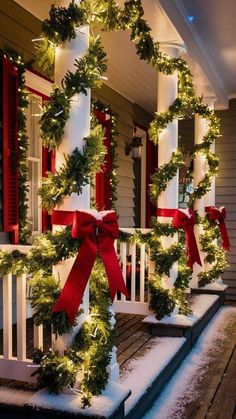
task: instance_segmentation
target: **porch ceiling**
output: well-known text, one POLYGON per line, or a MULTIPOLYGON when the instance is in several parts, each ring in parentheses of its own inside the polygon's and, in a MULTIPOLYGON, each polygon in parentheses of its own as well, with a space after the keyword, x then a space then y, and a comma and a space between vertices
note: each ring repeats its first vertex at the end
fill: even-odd
POLYGON ((108 70, 106 76, 109 78, 106 84, 134 103, 136 103, 152 114, 156 111, 157 81, 157 74, 151 67, 137 57, 134 43, 131 42, 129 38, 129 33, 118 31, 120 32, 106 33, 101 33, 103 44, 107 53, 108 63, 108 70))
POLYGON ((193 24, 200 38, 212 61, 215 65, 221 77, 222 82, 228 95, 236 97, 236 80, 235 76, 236 60, 236 27, 235 23, 236 11, 236 5, 235 0, 228 0, 224 1, 220 0, 208 0, 204 2, 200 0, 181 0, 189 16, 193 16, 194 18, 193 24))
POLYGON ((217 97, 216 107, 221 108, 227 107, 229 98, 236 97, 236 83, 235 79, 236 57, 236 49, 235 0, 209 0, 205 1, 199 0, 159 0, 163 8, 184 40, 188 50, 195 62, 197 61, 206 75, 217 97))
MULTIPOLYGON (((107 84, 132 102, 137 104, 152 114, 156 111, 157 83, 157 74, 149 65, 142 61, 137 57, 134 43, 130 41, 128 32, 117 31, 110 33, 101 33, 103 42, 108 58, 107 84)), ((181 42, 181 38, 182 34, 175 22, 169 18, 164 10, 167 3, 174 4, 180 2, 188 4, 193 8, 185 13, 197 14, 197 7, 199 8, 201 0, 143 0, 143 4, 145 13, 145 18, 151 26, 153 38, 161 42, 170 41, 181 42)), ((198 94, 213 95, 221 96, 221 104, 226 96, 224 86, 222 87, 221 92, 217 91, 211 79, 205 76, 202 70, 202 63, 195 59, 194 53, 191 55, 187 54, 187 59, 190 63, 191 69, 194 75, 195 84, 198 88, 198 94)), ((53 0, 40 0, 40 7, 35 0, 13 0, 19 4, 35 16, 42 20, 47 17, 52 1, 53 0)), ((56 0, 56 5, 66 5, 69 0, 56 0)), ((206 1, 201 9, 203 14, 206 6, 206 1)), ((125 0, 116 0, 122 5, 125 0)), ((213 4, 214 0, 208 0, 207 7, 209 3, 213 4)), ((231 3, 236 0, 226 0, 231 3)), ((220 32, 218 35, 220 45, 220 32)), ((220 19, 220 9, 218 13, 220 19)), ((207 33, 207 27, 204 32, 207 33)), ((231 78, 233 73, 231 70, 231 78)), ((216 3, 221 2, 217 0, 216 3)), ((213 80, 216 81, 217 77, 213 80)), ((223 53, 227 54, 227 51, 223 53)))

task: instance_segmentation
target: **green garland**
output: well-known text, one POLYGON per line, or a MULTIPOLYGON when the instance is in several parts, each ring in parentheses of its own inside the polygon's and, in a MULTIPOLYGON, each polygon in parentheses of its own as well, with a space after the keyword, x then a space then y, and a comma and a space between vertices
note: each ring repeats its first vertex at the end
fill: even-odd
POLYGON ((186 315, 192 313, 188 306, 188 302, 186 298, 185 291, 189 284, 191 277, 191 271, 187 264, 186 251, 183 234, 179 233, 180 239, 179 243, 175 243, 166 249, 162 247, 161 238, 163 236, 172 236, 177 233, 177 229, 168 224, 158 223, 157 219, 153 217, 152 224, 152 232, 144 234, 139 230, 136 230, 135 234, 125 233, 120 230, 119 237, 120 241, 132 244, 135 243, 139 244, 143 243, 148 244, 151 251, 151 258, 154 263, 155 270, 150 281, 147 285, 150 293, 150 308, 155 314, 157 319, 159 320, 166 316, 170 315, 175 307, 177 306, 180 313, 186 315), (178 275, 174 284, 175 288, 172 290, 168 290, 164 288, 162 283, 163 275, 169 275, 169 272, 175 262, 178 262, 178 275))
POLYGON ((55 87, 50 96, 50 100, 46 105, 41 119, 39 123, 42 133, 43 145, 51 150, 56 148, 59 145, 65 126, 70 114, 71 101, 74 95, 82 93, 87 95, 87 88, 100 87, 102 83, 101 75, 106 71, 106 55, 101 46, 101 42, 99 37, 95 38, 91 38, 89 48, 87 54, 83 57, 75 61, 76 72, 68 71, 62 81, 62 88, 55 87))
MULTIPOLYGON (((80 385, 80 391, 82 395, 82 403, 84 407, 90 404, 92 395, 99 395, 106 385, 107 381, 109 375, 107 369, 111 360, 111 352, 115 342, 115 331, 111 323, 110 301, 109 292, 107 284, 107 278, 101 261, 97 259, 90 277, 90 303, 91 307, 89 317, 84 323, 76 336, 72 345, 67 351, 65 356, 61 357, 56 353, 50 352, 46 355, 36 352, 37 360, 34 356, 34 361, 40 364, 39 368, 34 373, 37 377, 39 388, 47 388, 51 392, 58 393, 63 390, 63 386, 73 386, 77 372, 81 373, 83 378, 80 385)), ((37 317, 39 314, 39 320, 37 324, 45 324, 45 319, 50 318, 49 310, 52 306, 58 292, 59 283, 51 278, 46 278, 42 285, 37 280, 37 288, 40 287, 40 290, 36 289, 37 296, 44 301, 43 305, 36 300, 37 317), (50 296, 50 287, 53 293, 50 296), (45 292, 44 286, 48 291, 45 292)))
POLYGON ((29 299, 31 303, 31 307, 34 309, 33 316, 33 321, 36 326, 42 325, 53 332, 57 336, 61 336, 65 333, 71 333, 73 328, 78 324, 75 320, 73 325, 69 322, 65 312, 60 312, 52 314, 52 310, 61 292, 60 283, 59 279, 55 279, 53 276, 45 274, 42 270, 37 272, 29 282, 28 284, 30 288, 30 295, 29 299))
POLYGON ((104 105, 101 101, 97 100, 92 102, 92 110, 99 110, 109 115, 111 124, 110 135, 110 156, 111 160, 110 183, 110 207, 114 209, 116 208, 117 194, 117 188, 118 184, 117 171, 118 167, 117 160, 118 156, 117 151, 117 138, 118 132, 117 128, 118 122, 118 114, 114 113, 109 105, 104 105))
POLYGON ((64 131, 65 124, 69 117, 70 111, 70 100, 65 94, 64 90, 59 88, 60 87, 55 87, 50 95, 50 99, 46 103, 43 114, 39 122, 41 130, 42 136, 43 145, 50 150, 54 150, 59 143, 62 135, 64 131))
POLYGON ((19 205, 18 209, 19 219, 19 239, 21 244, 26 244, 28 238, 31 234, 27 226, 28 198, 28 194, 29 190, 28 185, 28 171, 27 162, 28 140, 26 126, 26 119, 25 110, 29 104, 28 94, 25 87, 25 73, 26 69, 31 67, 32 62, 25 64, 22 57, 14 50, 7 48, 2 51, 1 55, 5 56, 18 68, 18 143, 19 155, 18 162, 19 184, 19 205))
POLYGON ((200 236, 200 242, 202 250, 206 255, 204 261, 210 265, 208 270, 204 272, 200 272, 198 276, 199 278, 199 286, 202 287, 208 284, 213 282, 221 277, 229 265, 228 265, 226 257, 226 252, 215 243, 216 240, 219 240, 220 236, 220 232, 219 227, 214 221, 210 221, 208 217, 206 217, 201 219, 200 224, 203 228, 203 232, 200 236))
POLYGON ((61 356, 56 352, 55 354, 51 351, 46 355, 39 351, 35 351, 33 362, 40 365, 38 369, 31 376, 37 376, 37 380, 38 388, 41 389, 47 388, 50 393, 54 393, 58 394, 63 391, 67 387, 73 387, 76 381, 77 375, 77 367, 73 361, 66 356, 61 356))
POLYGON ((55 206, 60 203, 65 196, 69 196, 73 193, 81 194, 83 187, 90 182, 90 181, 99 170, 104 160, 104 157, 106 153, 106 149, 103 144, 104 134, 104 130, 102 126, 93 122, 94 127, 92 127, 89 137, 85 138, 86 144, 81 152, 76 148, 71 155, 66 156, 64 164, 55 173, 47 172, 47 177, 43 178, 42 186, 38 192, 42 199, 42 204, 43 208, 50 212, 52 211, 55 206))
MULTIPOLYGON (((53 8, 51 18, 45 22, 46 30, 44 26, 44 37, 50 39, 57 45, 66 40, 69 40, 75 37, 75 32, 70 29, 87 24, 94 25, 98 24, 104 30, 121 30, 131 29, 131 39, 135 41, 137 53, 141 59, 145 60, 151 64, 156 70, 164 72, 166 74, 173 74, 177 69, 179 73, 179 93, 177 98, 167 111, 156 115, 155 120, 151 123, 149 132, 152 140, 157 143, 161 132, 167 125, 175 119, 184 115, 186 108, 191 108, 193 112, 198 114, 209 121, 209 129, 207 134, 203 140, 203 144, 200 149, 195 149, 194 153, 200 152, 205 155, 210 169, 204 178, 195 189, 190 198, 190 204, 193 205, 194 201, 202 196, 209 190, 212 178, 217 173, 217 160, 209 151, 210 144, 219 136, 219 121, 214 114, 203 102, 202 99, 195 96, 191 73, 185 61, 181 58, 170 58, 165 54, 161 53, 159 44, 154 42, 150 34, 151 29, 143 19, 144 12, 143 11, 141 0, 130 0, 125 3, 123 11, 114 1, 99 1, 95 0, 91 1, 84 0, 79 5, 71 4, 72 10, 72 14, 62 8, 53 8)), ((154 177, 153 184, 153 189, 158 188, 163 191, 166 185, 160 183, 159 177, 154 177)), ((73 81, 76 77, 68 73, 73 88, 73 81)), ((99 64, 102 60, 99 61, 101 51, 99 48, 100 53, 97 56, 99 64)), ((79 82, 82 76, 80 73, 79 82)))
POLYGON ((184 158, 183 153, 179 150, 175 151, 177 152, 172 153, 172 156, 169 162, 164 164, 158 168, 157 172, 152 175, 152 182, 153 182, 150 187, 150 196, 152 200, 152 201, 155 205, 157 203, 157 199, 161 192, 163 192, 166 188, 168 184, 173 178, 177 173, 179 168, 185 164, 184 162, 184 158))

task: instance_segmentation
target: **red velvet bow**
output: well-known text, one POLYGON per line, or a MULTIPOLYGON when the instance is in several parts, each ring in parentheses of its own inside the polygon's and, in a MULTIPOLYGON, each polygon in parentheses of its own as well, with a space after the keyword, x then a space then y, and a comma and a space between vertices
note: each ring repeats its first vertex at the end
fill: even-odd
POLYGON ((194 231, 195 217, 194 212, 191 208, 185 212, 179 211, 181 210, 176 210, 174 218, 172 223, 174 227, 179 228, 183 228, 185 232, 186 244, 188 260, 188 264, 192 270, 195 262, 202 266, 202 265, 199 253, 195 236, 194 231))
POLYGON ((92 214, 81 211, 54 211, 52 217, 52 224, 65 225, 72 225, 71 237, 76 238, 82 238, 83 240, 76 258, 59 298, 53 308, 52 312, 56 312, 65 311, 71 323, 73 323, 76 316, 92 269, 96 258, 97 254, 101 257, 107 274, 111 299, 113 300, 117 291, 119 291, 127 296, 128 294, 122 275, 113 244, 114 239, 118 237, 118 226, 116 213, 113 211, 104 211, 98 214, 103 218, 98 220, 92 214))
POLYGON ((164 209, 158 208, 157 213, 158 216, 173 217, 172 225, 177 228, 181 228, 185 230, 186 245, 188 261, 188 266, 192 269, 195 262, 202 266, 202 265, 199 253, 195 236, 194 231, 195 218, 194 211, 190 209, 182 211, 177 209, 164 209))
POLYGON ((224 249, 225 250, 229 251, 230 249, 230 243, 227 230, 225 223, 226 215, 226 211, 225 207, 223 207, 217 208, 213 206, 208 206, 210 207, 205 207, 205 210, 208 215, 209 219, 212 221, 216 221, 218 224, 220 229, 222 240, 222 245, 224 249))

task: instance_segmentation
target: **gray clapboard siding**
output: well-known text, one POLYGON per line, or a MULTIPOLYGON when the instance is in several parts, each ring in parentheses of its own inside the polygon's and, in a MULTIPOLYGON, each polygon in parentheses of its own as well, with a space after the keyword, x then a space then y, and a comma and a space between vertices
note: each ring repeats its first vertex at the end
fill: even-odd
POLYGON ((118 167, 117 172, 118 182, 118 200, 116 205, 119 216, 119 225, 122 227, 134 227, 134 178, 133 161, 130 157, 125 155, 125 146, 126 142, 131 140, 133 133, 134 122, 138 123, 142 126, 147 127, 152 119, 150 115, 137 105, 132 103, 108 86, 104 85, 101 89, 93 91, 93 97, 111 106, 112 110, 119 115, 119 121, 118 128, 119 134, 117 139, 118 143, 117 151, 118 155, 118 167))
POLYGON ((217 206, 225 205, 227 212, 227 219, 226 223, 231 243, 231 247, 228 259, 230 265, 223 277, 224 281, 229 287, 227 291, 227 298, 231 300, 236 300, 236 169, 236 99, 229 100, 229 109, 217 112, 217 113, 221 120, 222 138, 220 138, 216 145, 216 152, 220 159, 220 168, 218 177, 216 179, 216 202, 217 206))

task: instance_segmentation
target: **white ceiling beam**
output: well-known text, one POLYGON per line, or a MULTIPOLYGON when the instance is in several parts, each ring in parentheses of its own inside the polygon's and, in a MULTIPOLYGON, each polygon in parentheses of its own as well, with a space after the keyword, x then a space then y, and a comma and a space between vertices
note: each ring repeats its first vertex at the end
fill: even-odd
POLYGON ((187 48, 188 55, 198 63, 211 85, 219 102, 220 102, 223 107, 228 107, 228 97, 227 92, 222 79, 222 75, 218 71, 215 65, 207 51, 202 41, 201 37, 195 28, 193 24, 188 21, 188 14, 181 0, 159 0, 161 5, 181 36, 187 48))

